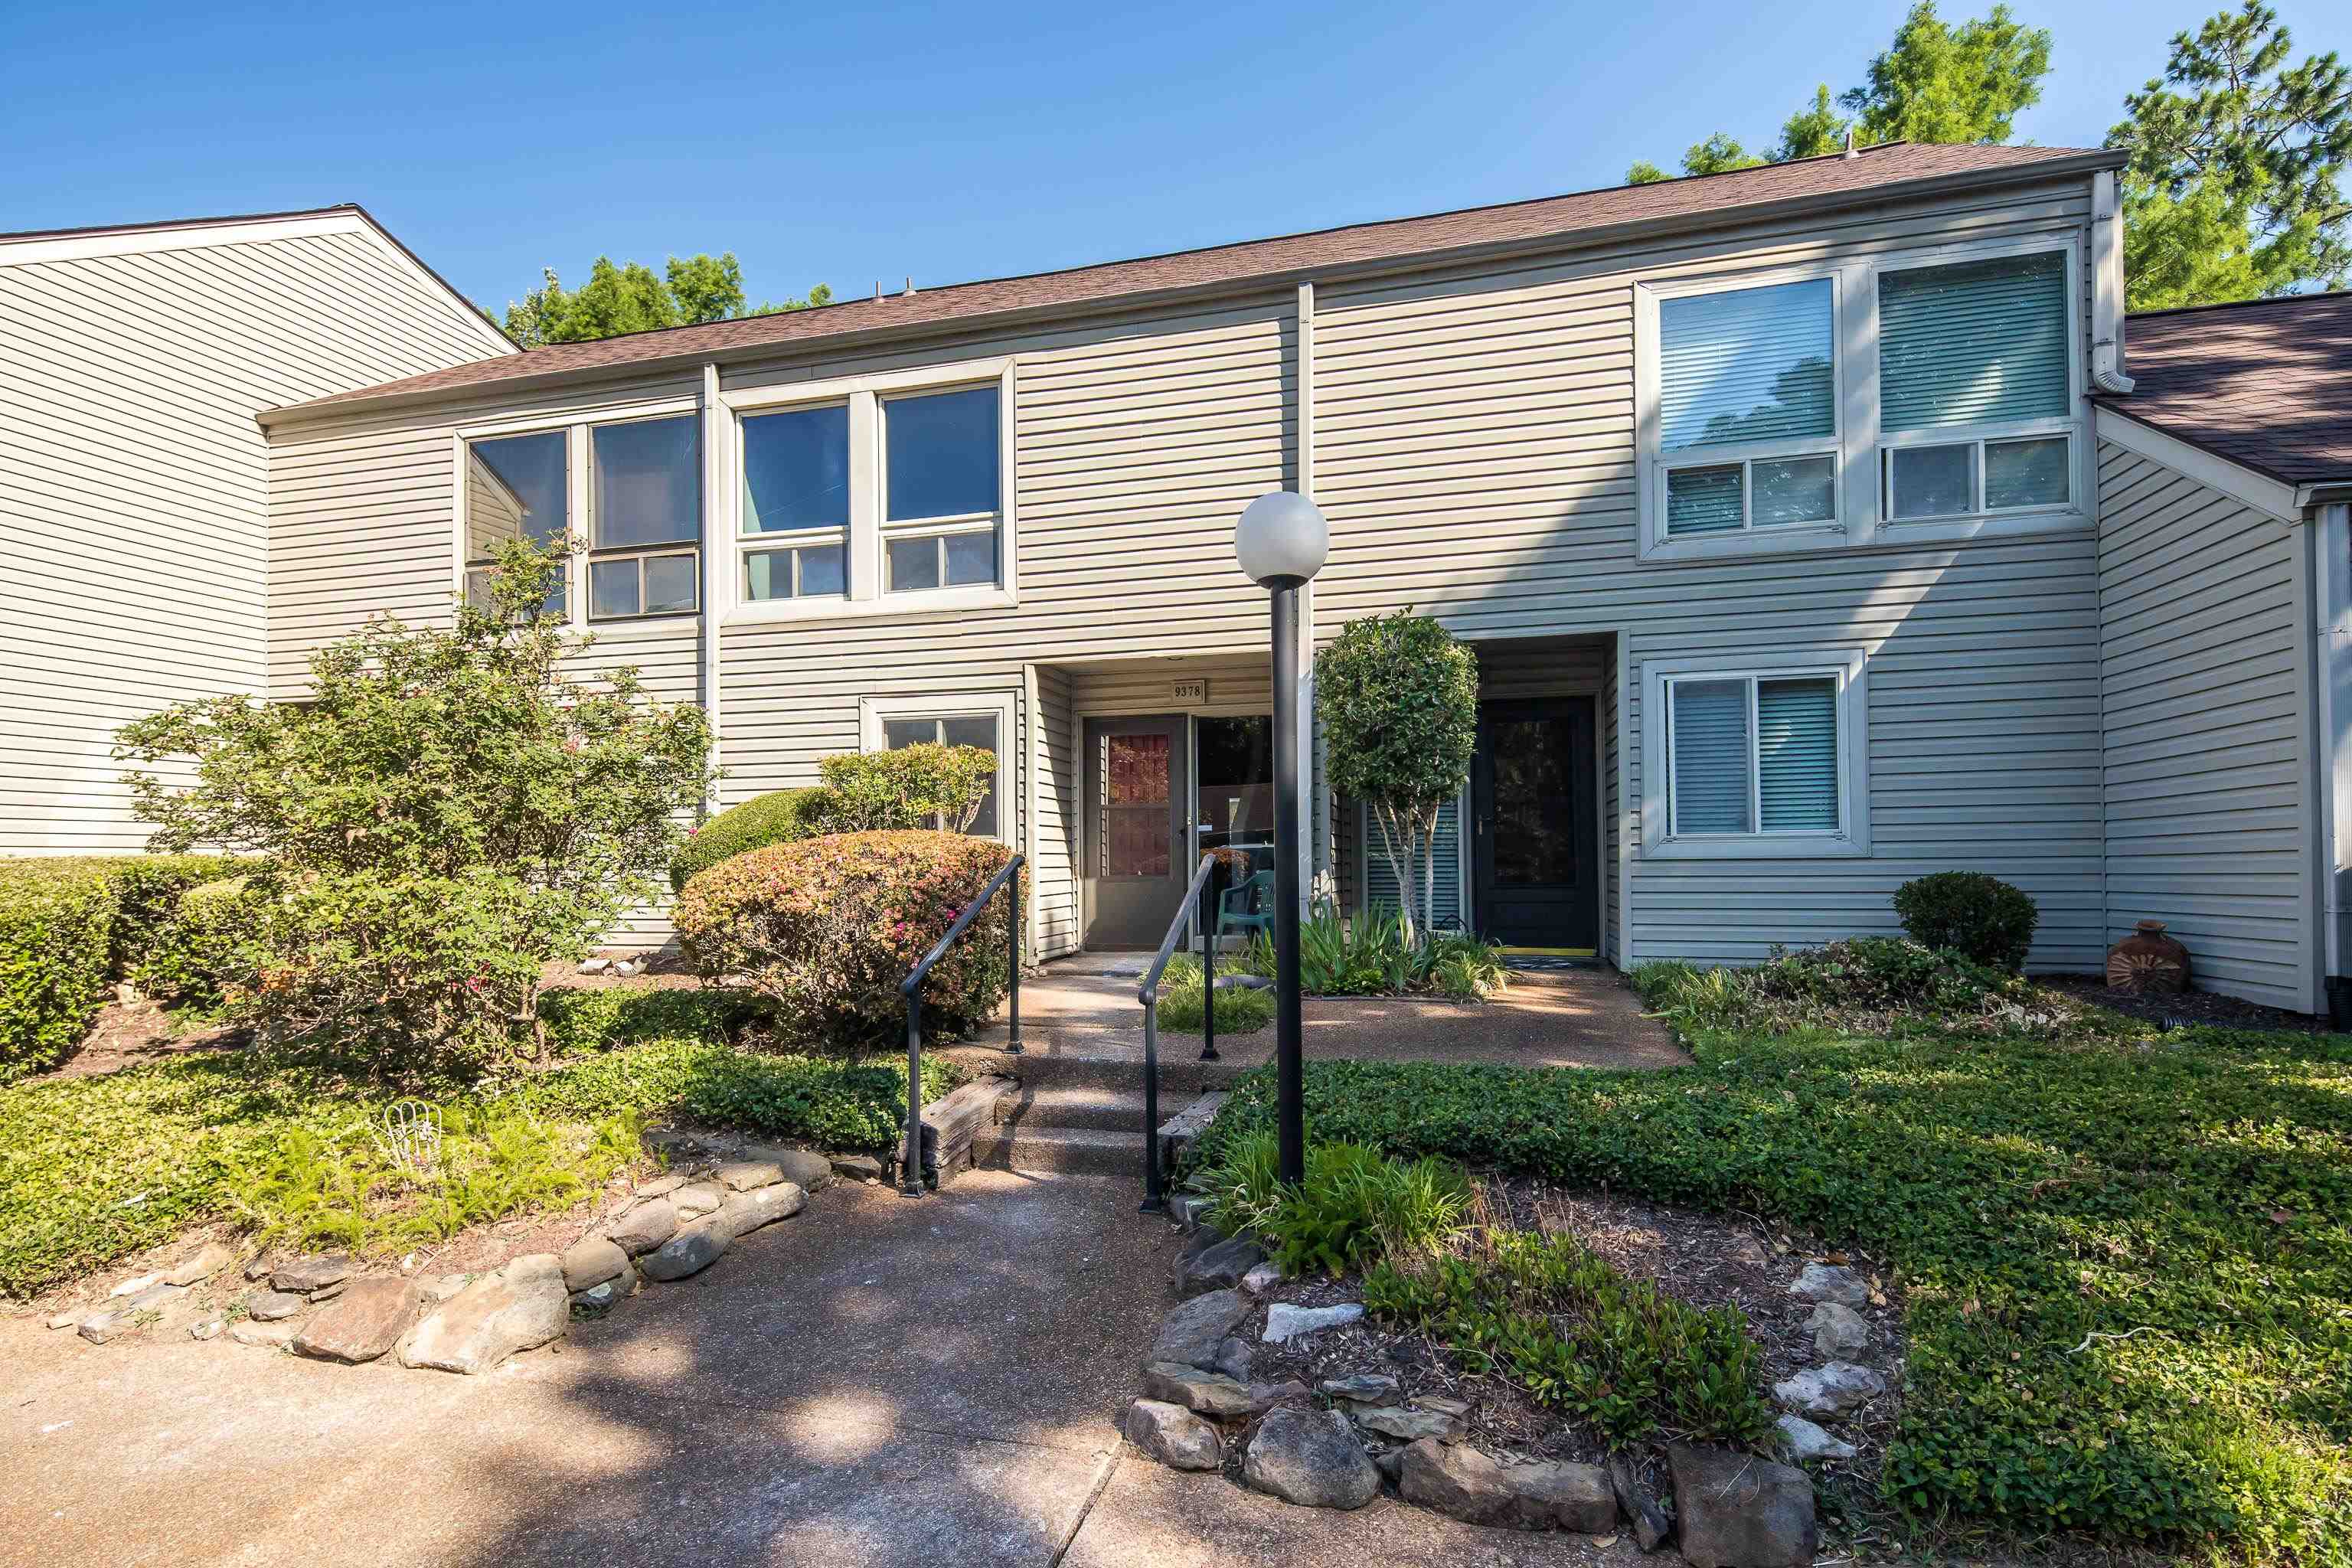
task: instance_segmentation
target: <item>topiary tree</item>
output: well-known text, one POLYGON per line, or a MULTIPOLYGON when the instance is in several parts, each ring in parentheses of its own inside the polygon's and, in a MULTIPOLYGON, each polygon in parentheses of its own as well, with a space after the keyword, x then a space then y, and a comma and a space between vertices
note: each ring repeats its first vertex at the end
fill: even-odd
POLYGON ((2038 910, 2031 898, 2017 888, 1986 873, 1950 870, 1921 877, 1901 885, 1894 898, 1894 907, 1908 935, 1927 948, 1953 950, 1976 962, 2014 973, 2021 972, 2038 925, 2038 910))
POLYGON ((265 856, 247 883, 265 916, 248 932, 223 1000, 228 1014, 273 1039, 356 1046, 380 1055, 452 1052, 479 1059, 538 1037, 540 974, 551 961, 577 961, 629 906, 651 897, 684 834, 680 822, 711 784, 709 723, 698 707, 651 701, 633 668, 618 668, 585 684, 566 668, 593 642, 541 608, 573 543, 541 550, 519 542, 502 550, 485 605, 459 602, 450 626, 416 629, 388 616, 311 656, 311 701, 259 705, 234 696, 184 703, 122 727, 115 755, 143 767, 125 775, 159 849, 203 845, 265 856), (169 758, 192 759, 194 782, 182 788, 144 769, 169 758))
POLYGON ((1335 790, 1366 803, 1398 883, 1409 941, 1433 923, 1433 850, 1438 813, 1465 787, 1475 745, 1477 717, 1477 672, 1473 654, 1431 617, 1402 614, 1351 621, 1315 661, 1316 710, 1327 740, 1328 777, 1335 790))

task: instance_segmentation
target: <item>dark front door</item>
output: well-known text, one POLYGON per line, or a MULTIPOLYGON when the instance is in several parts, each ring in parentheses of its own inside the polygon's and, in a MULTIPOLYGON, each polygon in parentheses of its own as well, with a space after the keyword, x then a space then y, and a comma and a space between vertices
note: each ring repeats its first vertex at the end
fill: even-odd
POLYGON ((1087 948, 1147 949, 1157 947, 1175 915, 1195 860, 1184 843, 1190 822, 1184 717, 1179 716, 1089 720, 1086 723, 1084 942, 1087 948))
POLYGON ((1596 943, 1598 922, 1598 821, 1595 794, 1593 706, 1589 697, 1484 702, 1472 774, 1474 829, 1474 915, 1483 935, 1507 945, 1590 951, 1596 943))

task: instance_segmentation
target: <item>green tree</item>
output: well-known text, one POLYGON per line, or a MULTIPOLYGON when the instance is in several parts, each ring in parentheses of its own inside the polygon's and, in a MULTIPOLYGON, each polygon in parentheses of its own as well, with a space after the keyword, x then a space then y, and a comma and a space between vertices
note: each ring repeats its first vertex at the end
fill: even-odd
POLYGON ((1334 790, 1366 803, 1396 879, 1409 937, 1430 923, 1437 813, 1465 786, 1475 748, 1477 716, 1477 676, 1475 658, 1433 618, 1402 614, 1354 620, 1316 658, 1316 712, 1327 737, 1328 774, 1334 790))
POLYGON ((173 853, 199 844, 261 858, 249 880, 259 913, 241 947, 226 1000, 232 1015, 271 1039, 362 1047, 384 1058, 455 1057, 479 1063, 537 1038, 541 974, 548 963, 579 960, 629 906, 650 898, 685 834, 680 823, 710 785, 709 722, 697 706, 652 701, 629 666, 583 681, 568 673, 592 641, 541 609, 571 544, 543 551, 518 541, 502 550, 487 605, 460 602, 449 627, 412 628, 387 616, 312 656, 310 702, 257 704, 235 697, 192 700, 123 726, 115 751, 157 849, 173 853), (184 785, 152 771, 171 758, 189 760, 184 785))
POLYGON ((623 333, 801 310, 831 302, 832 291, 823 284, 814 287, 807 297, 749 307, 738 258, 731 253, 668 258, 663 276, 637 262, 615 265, 609 257, 598 257, 587 281, 575 289, 565 289, 554 268, 543 269, 543 286, 508 306, 505 321, 508 333, 525 347, 598 339, 623 333))
POLYGON ((2175 35, 2164 75, 2125 100, 2129 117, 2111 131, 2107 143, 2131 153, 2125 174, 2126 262, 2131 307, 2148 309, 2275 295, 2302 286, 2343 287, 2352 270, 2352 206, 2347 204, 2340 177, 2352 155, 2352 74, 2333 51, 2291 63, 2292 36, 2261 0, 2247 0, 2242 9, 2214 16, 2197 31, 2175 35))
POLYGON ((2002 143, 2011 139, 2015 114, 2041 100, 2041 82, 2050 70, 2051 32, 2019 25, 2006 5, 1996 4, 1988 16, 1952 26, 1938 18, 1932 0, 1916 0, 1888 49, 1874 58, 1866 70, 1866 84, 1843 93, 1841 102, 1857 113, 1856 134, 1870 143, 1901 140, 1929 143, 2002 143))
POLYGON ((1769 161, 1775 163, 1827 155, 1842 150, 1852 129, 1852 121, 1835 111, 1830 88, 1825 83, 1817 85, 1815 98, 1809 106, 1791 114, 1783 124, 1780 142, 1769 161))

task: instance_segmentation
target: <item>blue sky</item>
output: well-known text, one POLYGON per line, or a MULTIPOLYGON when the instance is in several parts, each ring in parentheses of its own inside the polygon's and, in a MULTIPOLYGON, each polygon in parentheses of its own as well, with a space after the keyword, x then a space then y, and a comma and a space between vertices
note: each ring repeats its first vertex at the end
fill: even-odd
MULTIPOLYGON (((28 7, 19 0, 6 29, 9 90, 0 104, 0 232, 361 202, 459 288, 496 312, 552 265, 574 281, 600 251, 657 264, 669 252, 735 250, 754 296, 973 279, 1612 184, 1641 155, 1671 168, 1684 147, 1719 128, 1762 145, 1818 81, 1851 86, 1901 18, 1900 0, 1800 0, 1679 6, 1271 5, 614 8, 366 7, 155 4, 28 7)), ((2055 71, 2019 137, 2048 144, 2095 144, 2119 115, 2122 95, 2161 68, 2168 37, 2221 8, 2223 0, 2018 0, 2019 15, 2056 33, 2055 71)), ((2313 0, 2282 0, 2299 52, 2352 46, 2352 27, 2313 0)))

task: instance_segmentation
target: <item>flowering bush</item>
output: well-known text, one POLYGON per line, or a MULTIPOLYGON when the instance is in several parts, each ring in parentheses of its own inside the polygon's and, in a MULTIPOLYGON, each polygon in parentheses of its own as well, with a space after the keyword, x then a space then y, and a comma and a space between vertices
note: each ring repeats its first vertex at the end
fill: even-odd
MULTIPOLYGON (((996 841, 934 831, 892 831, 838 835, 767 847, 729 858, 691 879, 674 908, 673 920, 688 956, 706 979, 735 975, 774 1002, 786 1030, 857 1052, 902 1041, 906 1009, 899 987, 912 968, 1007 861, 1011 851, 996 841)), ((1009 961, 1004 893, 931 973, 925 992, 927 1033, 959 1035, 987 1020, 1004 997, 1009 961)))

